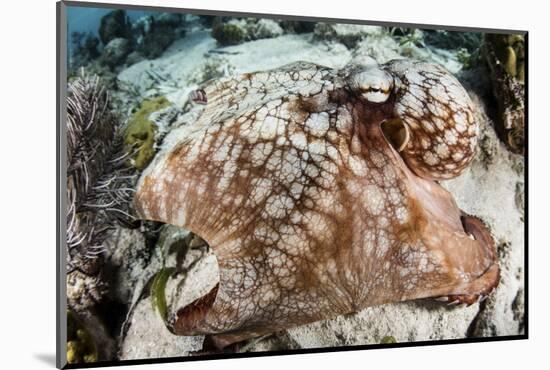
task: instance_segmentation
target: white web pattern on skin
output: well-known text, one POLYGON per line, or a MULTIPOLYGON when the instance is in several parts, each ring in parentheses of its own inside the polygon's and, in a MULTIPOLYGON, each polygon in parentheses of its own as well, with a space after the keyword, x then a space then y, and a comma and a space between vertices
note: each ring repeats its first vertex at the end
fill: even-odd
POLYGON ((189 323, 186 316, 175 324, 176 333, 221 333, 236 330, 246 337, 354 311, 366 306, 392 301, 452 293, 455 286, 468 286, 467 278, 481 273, 493 261, 477 250, 484 247, 464 234, 460 220, 460 213, 450 195, 435 183, 415 177, 384 138, 379 126, 381 119, 397 114, 410 127, 412 139, 402 155, 414 171, 427 178, 459 173, 469 161, 472 144, 463 145, 459 126, 466 123, 467 140, 474 140, 469 99, 443 69, 420 63, 392 62, 381 67, 401 81, 392 92, 397 100, 387 99, 387 106, 366 101, 361 93, 350 88, 348 75, 309 63, 299 63, 275 70, 219 80, 204 89, 208 102, 197 122, 185 132, 186 136, 149 169, 136 196, 136 206, 144 217, 184 226, 202 237, 214 248, 220 267, 220 284, 213 304, 202 318, 189 323), (455 257, 450 246, 460 245, 465 256, 455 257), (444 115, 436 101, 444 104, 450 114, 444 115), (443 89, 434 88, 440 80, 444 82, 443 89), (463 154, 457 163, 453 154, 463 154), (437 115, 444 122, 438 128, 437 115), (453 103, 447 102, 445 96, 453 97, 453 103), (443 163, 457 168, 439 167, 443 163))
POLYGON ((388 69, 394 71, 401 82, 399 89, 403 92, 395 107, 395 112, 404 122, 411 131, 411 139, 402 154, 414 171, 420 176, 437 180, 448 179, 458 176, 469 164, 474 157, 479 127, 474 115, 475 109, 466 91, 452 75, 440 66, 427 63, 403 61, 388 62, 388 69))

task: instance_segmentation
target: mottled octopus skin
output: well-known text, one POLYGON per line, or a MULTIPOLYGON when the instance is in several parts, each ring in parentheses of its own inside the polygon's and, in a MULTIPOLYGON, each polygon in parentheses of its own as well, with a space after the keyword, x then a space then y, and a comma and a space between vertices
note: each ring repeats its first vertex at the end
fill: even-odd
POLYGON ((258 72, 214 81, 203 89, 208 102, 195 124, 187 126, 180 142, 150 166, 139 185, 134 204, 142 217, 187 228, 207 240, 218 258, 220 283, 207 295, 180 310, 171 321, 172 330, 180 335, 214 334, 219 348, 243 339, 357 311, 372 305, 429 297, 447 297, 467 304, 485 295, 498 284, 499 270, 490 233, 478 219, 462 215, 451 195, 434 180, 455 177, 465 169, 474 156, 478 128, 469 97, 457 80, 440 66, 399 59, 380 66, 350 66, 339 71, 302 61, 268 72, 258 72), (381 123, 397 118, 406 125, 411 138, 399 154, 382 133, 381 123))

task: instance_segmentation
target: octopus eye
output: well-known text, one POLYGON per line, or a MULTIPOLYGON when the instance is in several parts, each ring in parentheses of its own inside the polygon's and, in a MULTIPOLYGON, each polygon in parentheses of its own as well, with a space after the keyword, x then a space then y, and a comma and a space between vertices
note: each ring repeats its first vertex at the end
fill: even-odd
POLYGON ((363 98, 372 103, 384 103, 389 97, 389 91, 382 90, 377 88, 370 88, 361 94, 363 98))
POLYGON ((393 88, 394 83, 391 75, 385 71, 377 67, 369 67, 369 68, 353 73, 350 77, 350 87, 361 95, 362 98, 371 103, 383 103, 387 101, 393 88))

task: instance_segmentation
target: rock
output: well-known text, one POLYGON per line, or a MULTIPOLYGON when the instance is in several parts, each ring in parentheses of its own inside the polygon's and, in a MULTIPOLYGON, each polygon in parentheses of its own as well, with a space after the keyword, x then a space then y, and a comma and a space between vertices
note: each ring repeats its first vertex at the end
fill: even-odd
POLYGON ((152 16, 148 16, 140 18, 134 23, 133 27, 137 42, 137 50, 147 58, 151 59, 159 57, 176 39, 185 35, 185 29, 183 23, 183 18, 181 14, 171 13, 161 13, 152 16))
POLYGON ((84 311, 67 311, 67 363, 86 363, 100 361, 111 361, 115 359, 116 348, 116 344, 103 320, 101 320, 98 314, 90 310, 84 311))
POLYGON ((127 305, 131 304, 134 292, 143 289, 144 283, 152 276, 152 272, 147 276, 146 269, 151 263, 153 252, 147 245, 144 235, 138 230, 134 230, 123 228, 119 228, 105 241, 106 253, 106 265, 108 266, 111 284, 110 294, 112 299, 127 305))
POLYGON ((516 205, 521 215, 523 221, 525 206, 525 205, 524 182, 518 182, 516 185, 516 195, 515 197, 516 205))
POLYGON ((112 68, 116 66, 124 63, 126 56, 130 53, 131 47, 130 40, 123 38, 114 38, 106 45, 103 51, 101 58, 102 63, 112 68))
POLYGON ((144 299, 138 303, 132 313, 131 319, 128 323, 129 328, 122 342, 119 354, 119 360, 125 360, 168 357, 183 356, 188 356, 190 352, 200 350, 202 347, 203 337, 188 337, 176 336, 169 332, 161 318, 153 309, 150 300, 144 299))
POLYGON ((163 27, 154 32, 150 32, 138 40, 138 51, 148 58, 158 58, 175 39, 176 37, 174 30, 168 27, 163 27))
POLYGON ((199 15, 199 21, 203 26, 207 28, 211 28, 215 23, 217 18, 216 16, 208 15, 199 15))
POLYGON ((439 30, 423 30, 424 37, 423 38, 426 44, 430 45, 437 48, 450 49, 459 49, 463 48, 471 53, 476 51, 481 47, 482 39, 482 34, 478 32, 462 32, 439 30))
POLYGON ((240 22, 236 21, 232 21, 228 23, 218 23, 213 26, 212 31, 212 36, 219 44, 221 46, 237 45, 245 41, 247 36, 246 25, 245 21, 240 22))
POLYGON ((363 25, 343 24, 333 24, 318 22, 314 28, 314 37, 319 40, 336 41, 343 43, 347 47, 351 49, 355 47, 363 39, 368 35, 382 34, 381 27, 363 25))
POLYGON ((256 39, 271 38, 281 36, 284 32, 279 24, 273 20, 267 19, 261 19, 256 23, 251 28, 249 32, 249 37, 252 39, 256 39))
POLYGON ((76 362, 110 361, 114 359, 116 348, 115 342, 100 312, 100 306, 105 303, 105 297, 108 292, 108 284, 104 278, 104 274, 99 275, 87 275, 77 269, 67 275, 67 319, 68 323, 67 340, 67 359, 76 362), (97 350, 89 350, 94 346, 97 350), (71 324, 73 329, 71 334, 71 324))
POLYGON ((112 40, 116 38, 129 38, 131 34, 131 27, 130 23, 127 18, 125 10, 115 10, 102 17, 100 23, 99 32, 100 38, 103 44, 106 45, 112 40))
MULTIPOLYGON (((205 248, 193 242, 193 238, 188 231, 167 224, 162 230, 155 249, 161 252, 163 262, 159 264, 156 258, 149 270, 156 269, 156 273, 163 267, 172 267, 177 271, 169 279, 166 285, 165 294, 169 315, 174 315, 178 308, 190 303, 208 292, 217 281, 217 265, 215 256, 205 248)), ((144 295, 131 311, 126 325, 127 329, 121 343, 120 359, 125 360, 129 359, 186 356, 191 352, 201 350, 204 336, 176 336, 169 331, 160 315, 155 309, 149 295, 144 295)))
POLYGON ((379 63, 385 63, 393 59, 403 58, 399 52, 399 46, 395 39, 389 37, 368 37, 358 42, 353 52, 354 59, 364 58, 369 59, 373 59, 379 63))
POLYGON ((87 34, 79 32, 73 32, 71 35, 72 48, 72 52, 70 56, 69 63, 69 68, 74 71, 83 66, 85 66, 90 63, 100 55, 98 49, 99 43, 99 39, 91 34, 92 33, 87 34))
POLYGON ((467 308, 452 308, 443 304, 426 300, 427 301, 407 302, 377 306, 363 310, 356 314, 338 317, 334 319, 303 326, 288 331, 288 337, 301 348, 311 348, 334 347, 350 345, 379 344, 385 336, 393 336, 397 342, 404 342, 460 338, 466 337, 469 324, 475 317, 478 309, 475 305, 467 308))
POLYGON ((166 49, 176 38, 176 34, 173 28, 169 26, 157 26, 154 30, 147 33, 138 39, 138 43, 137 50, 143 55, 147 58, 156 58, 160 56, 166 49))
POLYGON ((154 21, 155 25, 162 26, 168 26, 177 27, 181 25, 182 21, 182 14, 176 13, 170 13, 164 12, 154 16, 154 21))
POLYGON ((126 64, 129 66, 133 65, 146 59, 145 56, 138 51, 134 51, 130 53, 129 53, 126 58, 126 64))
POLYGON ((304 21, 296 21, 284 20, 279 22, 280 26, 282 27, 285 32, 299 34, 304 33, 308 33, 313 32, 316 24, 316 22, 304 21))
POLYGON ((245 19, 232 19, 225 23, 224 23, 219 20, 214 23, 212 30, 212 37, 216 39, 220 46, 226 46, 237 45, 247 41, 277 37, 284 34, 284 30, 276 21, 269 19, 263 19, 247 18, 245 19))
POLYGON ((78 270, 74 270, 67 275, 67 302, 69 307, 78 312, 85 311, 95 306, 98 301, 100 301, 105 294, 107 290, 106 284, 98 274, 90 275, 91 274, 86 274, 78 270))

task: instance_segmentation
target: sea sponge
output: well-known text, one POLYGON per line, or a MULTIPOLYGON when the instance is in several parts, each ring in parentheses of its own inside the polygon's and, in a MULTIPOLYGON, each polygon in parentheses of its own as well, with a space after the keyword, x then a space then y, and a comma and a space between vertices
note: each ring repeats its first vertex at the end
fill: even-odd
POLYGON ((140 104, 140 108, 133 114, 124 132, 124 142, 127 148, 132 148, 136 151, 132 158, 133 164, 137 169, 142 170, 147 166, 154 156, 155 152, 154 146, 155 142, 155 134, 158 127, 148 117, 153 113, 169 106, 170 102, 164 97, 157 97, 145 100, 140 104))

